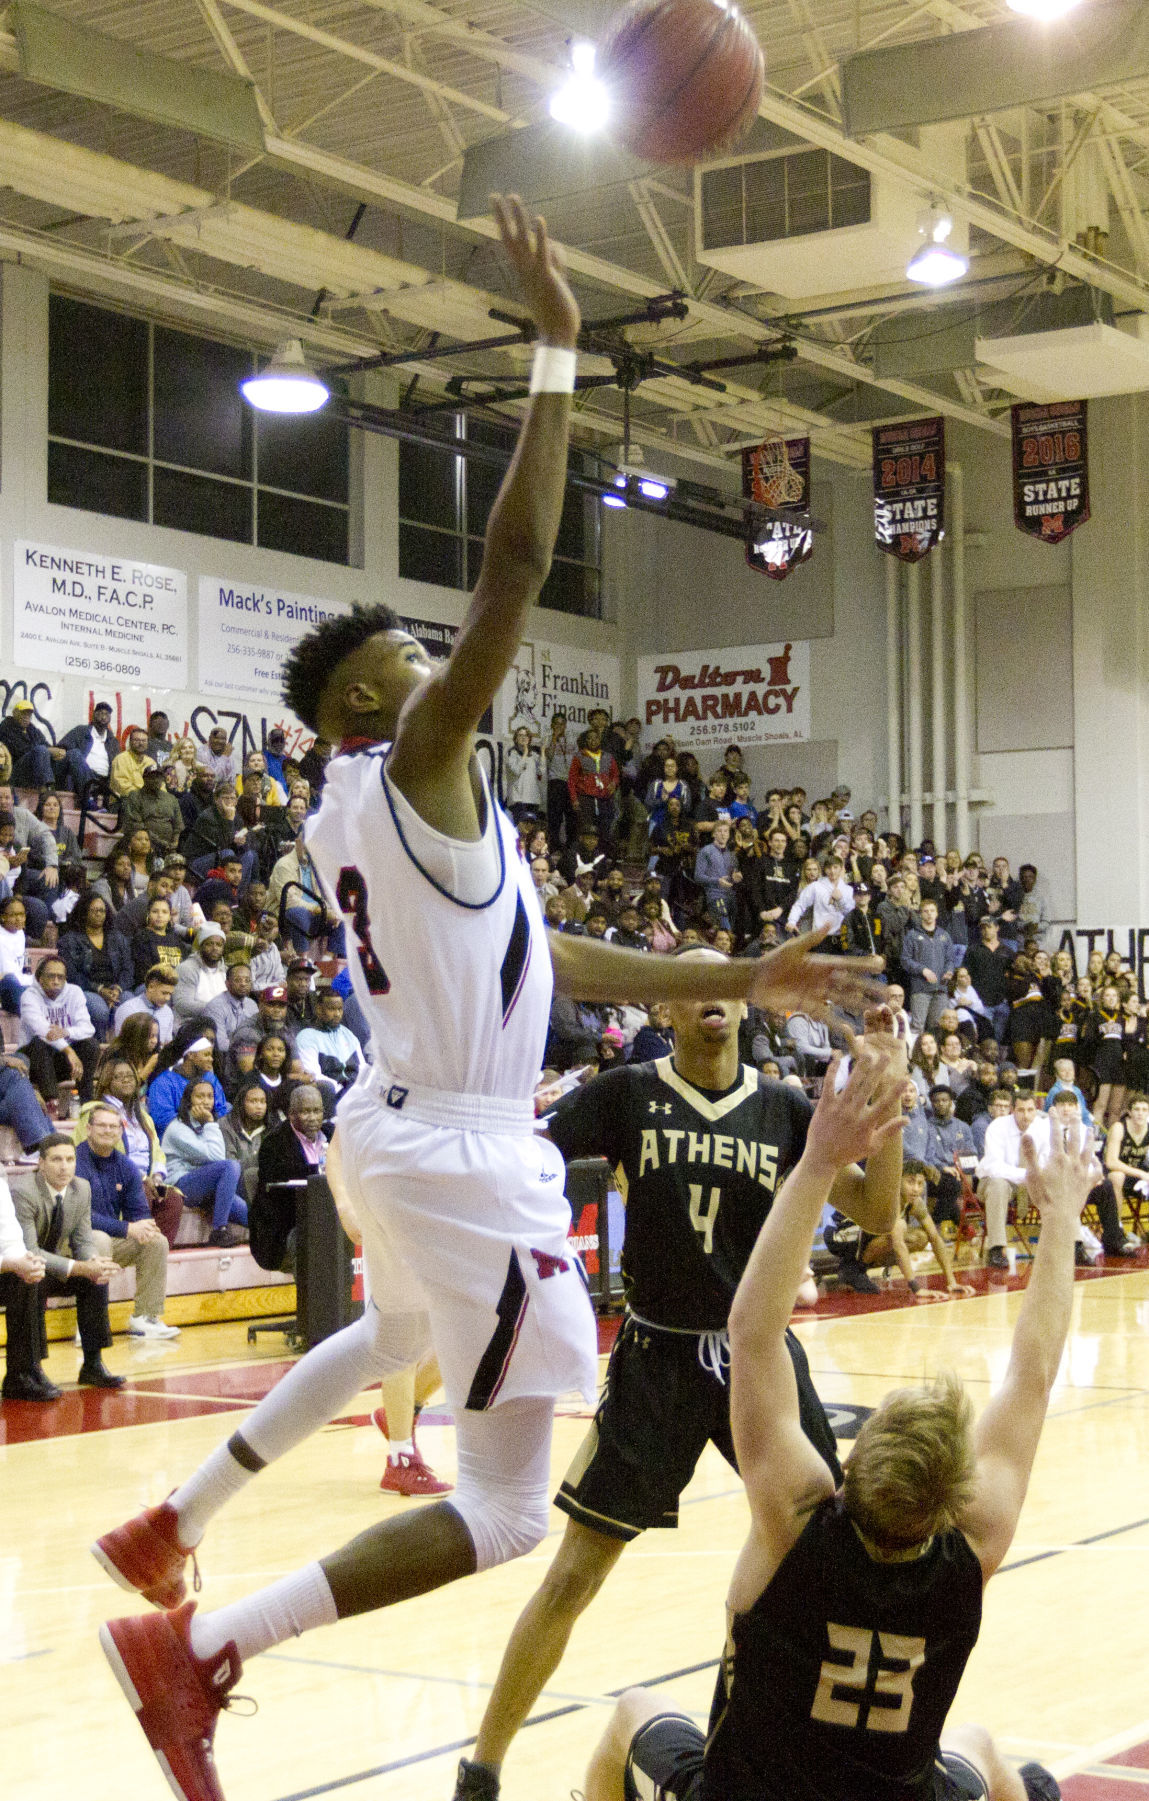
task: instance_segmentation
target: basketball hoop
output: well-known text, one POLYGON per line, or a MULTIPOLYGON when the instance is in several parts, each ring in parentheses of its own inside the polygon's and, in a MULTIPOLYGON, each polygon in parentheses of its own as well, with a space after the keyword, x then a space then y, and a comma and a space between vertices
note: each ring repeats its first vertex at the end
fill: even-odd
POLYGON ((790 464, 786 439, 781 438, 766 439, 755 454, 755 498, 767 506, 778 507, 800 501, 803 497, 804 485, 802 477, 790 464))

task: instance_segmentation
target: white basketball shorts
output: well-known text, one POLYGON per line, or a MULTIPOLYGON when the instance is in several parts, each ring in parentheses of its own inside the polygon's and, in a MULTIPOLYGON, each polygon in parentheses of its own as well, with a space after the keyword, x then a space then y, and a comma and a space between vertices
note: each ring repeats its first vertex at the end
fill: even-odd
POLYGON ((428 1125, 386 1108, 370 1085, 362 1084, 348 1092, 337 1112, 345 1178, 363 1230, 363 1252, 372 1294, 382 1313, 426 1310, 448 1400, 455 1409, 481 1411, 510 1399, 558 1396, 575 1390, 593 1404, 598 1389, 596 1324, 580 1265, 567 1240, 571 1214, 564 1193, 564 1163, 555 1145, 535 1134, 512 1135, 428 1125))

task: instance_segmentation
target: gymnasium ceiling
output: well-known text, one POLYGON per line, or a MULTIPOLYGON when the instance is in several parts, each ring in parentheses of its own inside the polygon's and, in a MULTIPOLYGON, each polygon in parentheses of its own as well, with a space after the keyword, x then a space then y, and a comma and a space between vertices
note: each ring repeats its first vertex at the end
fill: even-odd
MULTIPOLYGON (((48 82, 22 74, 19 5, 0 9, 0 257, 44 269, 56 285, 263 348, 297 335, 319 364, 389 352, 440 352, 403 370, 417 401, 439 399, 451 374, 514 375, 525 367, 520 349, 442 357, 444 346, 499 333, 489 309, 515 309, 487 217, 458 217, 464 152, 490 139, 510 167, 548 132, 546 99, 566 75, 570 35, 594 34, 610 9, 598 0, 50 0, 50 14, 171 62, 173 68, 114 54, 103 99, 56 86, 69 59, 51 57, 48 82), (177 122, 181 102, 198 120, 194 70, 253 82, 247 126, 228 114, 237 86, 223 82, 208 131, 177 122)), ((1020 330, 1045 307, 1114 321, 1128 333, 1149 300, 1149 63, 1134 29, 1100 65, 1058 54, 1058 66, 1102 73, 1105 85, 1065 95, 1035 73, 1031 93, 962 93, 966 103, 993 107, 956 124, 943 167, 930 129, 869 117, 865 136, 845 135, 842 69, 858 51, 918 45, 1014 20, 1001 0, 751 0, 745 7, 767 55, 767 86, 755 139, 764 149, 804 143, 835 151, 919 209, 941 200, 969 232, 970 274, 939 298, 897 277, 858 290, 842 266, 824 292, 789 298, 696 261, 692 174, 642 168, 579 176, 577 158, 545 202, 588 320, 629 312, 673 289, 685 294, 686 318, 629 330, 630 341, 671 363, 739 356, 784 337, 795 357, 722 372, 723 393, 669 374, 644 382, 632 395, 633 433, 656 463, 660 449, 712 467, 736 463, 738 448, 773 432, 810 432, 816 456, 859 469, 869 463, 871 423, 937 412, 1003 438, 1013 397, 972 351, 974 332, 1020 330), (935 339, 950 354, 920 354, 935 339)), ((604 387, 579 400, 579 433, 610 454, 620 439, 621 395, 604 387)), ((908 83, 925 118, 944 117, 956 89, 943 78, 908 83)), ((1098 7, 1120 20, 1121 0, 1086 0, 1057 30, 1071 32, 1098 7)))

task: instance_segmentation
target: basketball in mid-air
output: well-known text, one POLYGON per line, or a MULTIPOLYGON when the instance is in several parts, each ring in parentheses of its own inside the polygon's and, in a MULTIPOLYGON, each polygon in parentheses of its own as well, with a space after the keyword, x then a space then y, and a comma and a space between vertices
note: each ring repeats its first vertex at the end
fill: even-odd
POLYGON ((632 0, 610 22, 598 48, 597 71, 610 95, 610 134, 618 144, 641 158, 658 163, 687 163, 731 148, 752 123, 761 100, 765 69, 763 54, 751 27, 730 0, 632 0))

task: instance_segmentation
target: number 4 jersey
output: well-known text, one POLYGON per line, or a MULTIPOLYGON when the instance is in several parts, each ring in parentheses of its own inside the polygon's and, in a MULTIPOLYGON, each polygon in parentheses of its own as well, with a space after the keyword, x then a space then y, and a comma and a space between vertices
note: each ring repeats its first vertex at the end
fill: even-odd
POLYGON ((328 766, 321 807, 305 829, 307 845, 327 893, 345 921, 350 979, 369 1024, 379 1064, 395 1083, 529 1103, 542 1062, 552 991, 552 969, 537 895, 514 828, 494 800, 482 774, 482 837, 473 843, 448 838, 424 823, 386 775, 386 745, 335 758, 328 766))
POLYGON ((812 1107, 795 1088, 761 1078, 753 1067, 741 1066, 735 1086, 721 1093, 697 1089, 684 1079, 670 1057, 605 1072, 564 1100, 549 1119, 550 1134, 566 1159, 602 1156, 621 1171, 626 1190, 626 1221, 621 1271, 631 1311, 653 1324, 700 1332, 725 1329, 733 1294, 778 1187, 803 1152, 812 1107))

